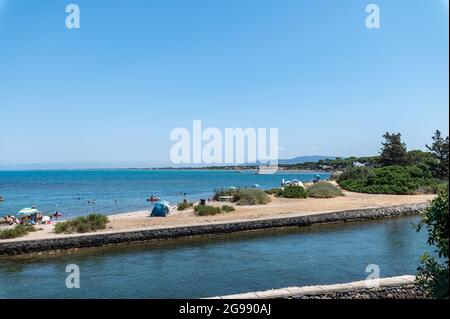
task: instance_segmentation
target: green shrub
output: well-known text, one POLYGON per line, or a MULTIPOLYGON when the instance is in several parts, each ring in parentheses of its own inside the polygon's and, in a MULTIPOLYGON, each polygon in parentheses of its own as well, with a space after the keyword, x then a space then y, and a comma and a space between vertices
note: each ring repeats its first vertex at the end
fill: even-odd
POLYGON ((428 252, 422 255, 420 264, 416 278, 416 282, 423 288, 431 293, 434 298, 449 298, 449 190, 448 184, 438 190, 438 196, 433 200, 431 205, 421 212, 421 221, 416 226, 417 232, 426 227, 428 234, 427 244, 434 249, 436 254, 439 258, 432 257, 428 252))
POLYGON ((283 189, 285 190, 281 192, 279 196, 281 197, 288 198, 307 198, 309 195, 308 191, 303 187, 299 186, 290 186, 283 189))
POLYGON ((266 190, 266 193, 270 195, 280 196, 278 195, 280 195, 282 191, 281 188, 271 188, 273 189, 266 190))
POLYGON ((107 216, 99 214, 89 214, 91 215, 78 217, 72 220, 56 223, 54 229, 55 233, 82 233, 91 232, 103 229, 105 229, 108 222, 109 222, 107 216))
POLYGON ((340 176, 341 176, 343 172, 341 171, 336 171, 332 172, 329 179, 332 181, 334 181, 338 180, 340 176))
POLYGON ((221 213, 221 211, 220 207, 211 206, 207 205, 198 205, 193 207, 197 215, 199 216, 203 216, 216 215, 221 213))
POLYGON ((234 199, 236 195, 237 195, 239 191, 238 189, 228 188, 226 189, 216 190, 213 196, 213 198, 215 201, 219 201, 221 196, 232 196, 233 198, 234 199))
POLYGON ((344 196, 341 190, 336 186, 330 183, 326 182, 320 182, 314 184, 307 188, 310 197, 317 198, 331 198, 340 196, 344 196))
POLYGON ((339 175, 338 180, 337 178, 338 183, 344 180, 362 180, 368 177, 372 169, 365 167, 353 167, 346 170, 339 175))
POLYGON ((435 187, 438 183, 434 181, 430 172, 418 166, 387 166, 379 168, 351 168, 346 171, 339 177, 338 182, 341 187, 347 190, 356 192, 378 194, 396 194, 400 195, 415 194, 423 187, 435 187))
POLYGON ((266 204, 270 202, 270 198, 266 192, 260 189, 256 189, 248 188, 246 189, 240 189, 234 196, 233 201, 237 203, 236 204, 241 206, 246 205, 261 205, 266 204))
POLYGON ((213 198, 218 201, 223 196, 232 196, 232 202, 234 202, 238 205, 257 205, 266 204, 270 202, 270 198, 265 191, 255 188, 243 188, 241 189, 226 189, 220 190, 215 192, 213 198))
POLYGON ((4 230, 0 230, 0 239, 9 239, 21 237, 26 236, 29 232, 33 232, 36 231, 35 227, 32 225, 18 225, 13 228, 6 229, 4 230))
POLYGON ((424 186, 420 186, 416 191, 417 194, 437 194, 439 190, 442 185, 440 181, 438 181, 430 185, 424 186))
POLYGON ((178 212, 179 211, 183 211, 189 208, 193 207, 193 203, 189 203, 183 202, 184 203, 179 203, 177 207, 178 212))
POLYGON ((222 212, 230 212, 235 211, 235 208, 233 206, 227 205, 223 205, 221 208, 222 212))

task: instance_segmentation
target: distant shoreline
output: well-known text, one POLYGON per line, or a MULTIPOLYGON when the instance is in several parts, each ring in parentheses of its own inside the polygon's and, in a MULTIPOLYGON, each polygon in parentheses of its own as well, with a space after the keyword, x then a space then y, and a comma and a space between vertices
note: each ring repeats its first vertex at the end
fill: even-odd
MULTIPOLYGON (((53 169, 49 168, 37 169, 9 169, 11 170, 0 169, 0 173, 15 172, 35 172, 58 171, 228 171, 232 172, 233 171, 237 172, 242 171, 257 171, 257 168, 231 168, 217 167, 219 168, 211 167, 207 167, 195 168, 191 167, 181 168, 170 167, 158 168, 135 168, 129 167, 131 168, 67 168, 63 169, 57 168, 53 169)), ((333 171, 321 170, 297 169, 293 168, 279 168, 278 172, 320 173, 330 173, 333 171)))

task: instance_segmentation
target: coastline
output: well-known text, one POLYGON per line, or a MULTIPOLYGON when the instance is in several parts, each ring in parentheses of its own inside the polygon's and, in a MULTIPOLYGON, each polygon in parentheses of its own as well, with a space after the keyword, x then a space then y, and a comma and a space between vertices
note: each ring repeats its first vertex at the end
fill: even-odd
MULTIPOLYGON (((109 222, 105 230, 97 231, 96 234, 159 228, 178 227, 216 223, 221 223, 289 217, 349 210, 399 206, 404 205, 426 203, 433 199, 435 195, 380 195, 356 193, 344 191, 344 196, 322 199, 309 198, 305 199, 289 199, 272 197, 271 202, 265 205, 247 206, 238 206, 231 204, 235 207, 235 211, 211 216, 197 216, 192 208, 179 212, 173 206, 169 215, 163 218, 157 217, 150 217, 150 210, 144 210, 108 215, 109 222)), ((80 235, 81 234, 55 234, 53 230, 54 224, 37 226, 37 231, 29 233, 27 236, 13 239, 0 239, 0 243, 14 241, 46 239, 80 235)), ((208 204, 218 206, 231 203, 214 202, 208 204)))
POLYGON ((0 255, 10 256, 30 253, 54 251, 122 244, 133 242, 163 240, 234 233, 240 232, 295 227, 302 227, 321 224, 370 220, 402 216, 410 216, 415 215, 421 210, 428 206, 428 203, 417 203, 399 206, 381 207, 306 214, 292 214, 286 217, 267 218, 221 222, 215 222, 169 227, 154 227, 121 231, 109 231, 94 233, 61 235, 52 238, 12 240, 4 240, 0 242, 0 255))

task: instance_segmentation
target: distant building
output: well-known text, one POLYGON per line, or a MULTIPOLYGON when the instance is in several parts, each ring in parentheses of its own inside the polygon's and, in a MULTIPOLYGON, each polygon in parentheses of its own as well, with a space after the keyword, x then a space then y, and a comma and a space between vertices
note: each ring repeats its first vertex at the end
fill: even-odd
POLYGON ((366 167, 366 164, 365 163, 357 162, 353 162, 353 167, 366 167))

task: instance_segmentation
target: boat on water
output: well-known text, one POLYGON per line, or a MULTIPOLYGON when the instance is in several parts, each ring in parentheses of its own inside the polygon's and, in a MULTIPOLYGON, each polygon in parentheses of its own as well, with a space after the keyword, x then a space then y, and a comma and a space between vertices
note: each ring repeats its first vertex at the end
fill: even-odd
POLYGON ((151 202, 156 202, 160 201, 160 198, 156 197, 152 195, 151 197, 150 195, 150 197, 146 199, 146 201, 151 202))
POLYGON ((259 166, 255 174, 256 175, 269 175, 273 174, 278 170, 278 166, 266 165, 262 165, 260 166, 259 166))
POLYGON ((0 198, 0 202, 4 201, 5 200, 1 195, 0 198))

